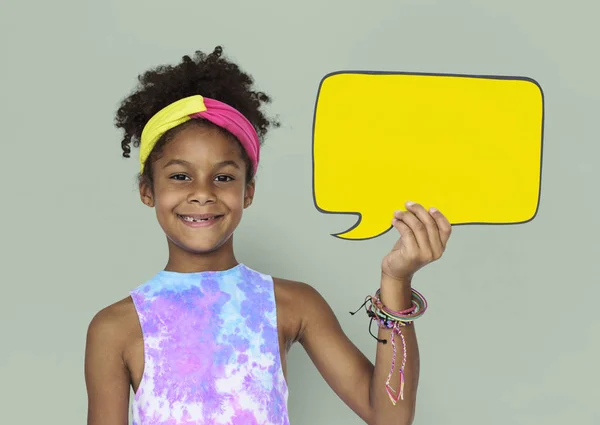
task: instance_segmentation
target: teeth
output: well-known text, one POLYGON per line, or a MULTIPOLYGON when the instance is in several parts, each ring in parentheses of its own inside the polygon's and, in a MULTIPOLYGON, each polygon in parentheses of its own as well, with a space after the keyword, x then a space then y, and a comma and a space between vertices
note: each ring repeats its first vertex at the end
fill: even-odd
POLYGON ((196 219, 192 217, 184 216, 182 218, 186 221, 190 222, 194 222, 207 221, 214 218, 215 217, 211 217, 204 219, 196 219))

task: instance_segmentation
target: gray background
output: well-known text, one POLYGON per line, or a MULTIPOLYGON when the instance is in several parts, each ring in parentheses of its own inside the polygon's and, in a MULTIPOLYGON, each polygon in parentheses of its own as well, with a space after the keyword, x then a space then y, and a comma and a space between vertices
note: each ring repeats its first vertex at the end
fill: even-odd
MULTIPOLYGON (((311 134, 314 103, 319 82, 326 73, 345 69, 528 76, 539 81, 547 98, 541 211, 532 223, 515 226, 457 226, 445 258, 421 271, 414 283, 428 298, 432 309, 418 324, 422 357, 422 373, 416 424, 600 424, 599 381, 598 254, 598 119, 600 110, 598 2, 436 0, 368 2, 343 0, 290 2, 276 1, 98 1, 64 0, 23 2, 3 0, 0 16, 2 149, 2 183, 0 329, 0 424, 78 425, 86 421, 86 396, 83 377, 84 332, 96 311, 124 296, 165 264, 166 244, 152 211, 141 205, 135 187, 136 159, 121 159, 120 135, 111 123, 118 103, 133 87, 138 73, 159 63, 173 63, 197 49, 209 51, 218 44, 256 78, 257 84, 275 98, 270 111, 279 115, 284 127, 272 133, 264 148, 256 200, 236 234, 238 258, 253 268, 278 276, 306 281, 320 290, 332 306, 352 340, 373 359, 376 345, 368 334, 365 319, 347 314, 378 286, 380 260, 397 238, 393 233, 362 242, 343 241, 330 236, 355 224, 352 216, 320 214, 313 205, 311 182, 311 134)), ((318 374, 299 345, 290 356, 290 415, 293 424, 357 424, 361 421, 339 401, 318 374)))

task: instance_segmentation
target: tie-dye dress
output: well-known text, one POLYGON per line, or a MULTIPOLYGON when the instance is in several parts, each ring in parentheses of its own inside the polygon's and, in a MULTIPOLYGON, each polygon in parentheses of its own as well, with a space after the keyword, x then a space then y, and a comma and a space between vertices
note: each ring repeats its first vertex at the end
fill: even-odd
POLYGON ((192 273, 160 271, 153 278, 131 292, 143 332, 145 365, 142 379, 132 401, 133 425, 235 425, 289 425, 287 406, 288 390, 281 366, 273 280, 270 276, 259 273, 241 264, 227 270, 192 273))

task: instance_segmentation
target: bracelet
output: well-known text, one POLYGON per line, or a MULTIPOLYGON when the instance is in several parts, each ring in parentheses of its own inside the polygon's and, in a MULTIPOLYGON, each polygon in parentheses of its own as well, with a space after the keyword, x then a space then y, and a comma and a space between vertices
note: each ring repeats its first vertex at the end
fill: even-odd
POLYGON ((380 289, 378 289, 374 297, 371 297, 373 302, 377 307, 381 311, 389 318, 396 321, 413 321, 423 316, 427 309, 428 305, 426 300, 423 295, 414 289, 411 289, 412 298, 411 296, 412 308, 400 312, 396 312, 385 307, 380 298, 380 289))
POLYGON ((364 307, 370 319, 369 326, 369 332, 377 341, 386 344, 387 340, 381 339, 375 336, 371 330, 371 325, 374 319, 378 324, 378 328, 391 330, 391 343, 393 352, 391 368, 386 381, 386 390, 393 405, 397 404, 398 400, 404 400, 404 388, 405 380, 404 371, 407 356, 406 349, 406 340, 400 328, 412 325, 416 319, 421 318, 427 309, 428 305, 424 296, 414 289, 411 288, 411 308, 401 311, 393 311, 386 307, 381 300, 380 288, 377 290, 374 296, 367 296, 364 303, 359 308, 356 312, 350 312, 351 316, 355 314, 364 307), (402 363, 399 369, 400 384, 398 392, 389 385, 396 365, 397 350, 395 336, 396 334, 401 338, 403 353, 402 363))
POLYGON ((412 325, 411 321, 402 322, 391 319, 380 311, 374 306, 372 305, 368 307, 367 315, 377 322, 379 327, 383 329, 391 329, 395 326, 404 327, 412 325))

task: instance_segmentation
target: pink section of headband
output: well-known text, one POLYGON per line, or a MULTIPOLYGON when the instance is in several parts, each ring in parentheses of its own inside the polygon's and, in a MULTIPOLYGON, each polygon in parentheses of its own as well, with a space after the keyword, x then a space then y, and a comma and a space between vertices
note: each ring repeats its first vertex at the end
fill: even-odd
POLYGON ((254 175, 257 170, 260 154, 260 145, 258 136, 254 128, 248 120, 238 111, 234 108, 224 103, 217 100, 204 97, 204 102, 207 110, 205 111, 190 115, 190 118, 204 118, 218 126, 227 130, 235 136, 240 142, 247 153, 252 163, 253 171, 254 175))

